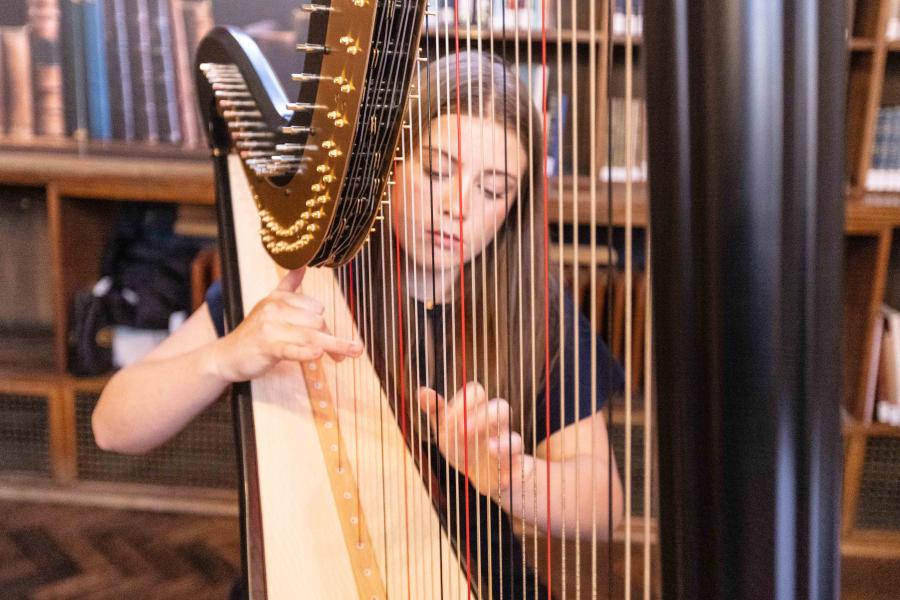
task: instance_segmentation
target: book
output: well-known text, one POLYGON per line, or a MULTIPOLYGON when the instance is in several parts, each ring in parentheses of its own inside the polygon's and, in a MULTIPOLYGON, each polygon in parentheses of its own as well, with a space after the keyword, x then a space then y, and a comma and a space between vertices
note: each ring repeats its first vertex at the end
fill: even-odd
POLYGON ((181 124, 178 107, 178 102, 169 12, 169 0, 148 0, 148 8, 150 12, 151 55, 153 79, 153 95, 156 105, 160 141, 175 144, 181 141, 181 124))
POLYGON ((601 169, 600 176, 603 180, 608 180, 612 175, 612 181, 624 181, 627 173, 627 159, 628 135, 631 135, 632 153, 632 165, 631 180, 642 181, 647 179, 646 122, 646 104, 644 100, 639 98, 633 98, 631 111, 632 125, 630 132, 626 131, 625 125, 626 119, 626 103, 623 97, 613 97, 610 104, 610 115, 612 127, 611 147, 612 151, 610 163, 601 169))
POLYGON ((548 101, 548 112, 550 116, 548 127, 547 156, 547 175, 551 177, 560 175, 561 148, 560 127, 563 127, 562 133, 563 139, 566 135, 565 125, 568 117, 568 108, 569 98, 565 93, 560 96, 553 94, 548 101))
POLYGON ((900 0, 890 0, 889 15, 887 25, 886 37, 888 41, 900 39, 900 0))
POLYGON ((151 34, 151 21, 148 0, 127 0, 127 11, 129 30, 129 55, 132 67, 132 89, 136 139, 149 142, 157 142, 160 138, 154 82, 151 34))
POLYGON ((65 135, 65 126, 63 92, 63 79, 60 49, 60 10, 58 0, 28 0, 28 18, 31 29, 32 76, 34 84, 34 117, 35 133, 39 135, 58 137, 65 135))
POLYGON ((30 26, 0 27, 0 44, 4 61, 5 83, 4 93, 7 97, 7 129, 9 137, 19 139, 27 139, 33 137, 34 131, 33 93, 30 45, 30 26))
POLYGON ((132 66, 130 60, 126 5, 125 0, 107 0, 105 5, 108 26, 106 30, 106 43, 108 62, 110 105, 112 120, 113 138, 132 142, 136 137, 134 113, 134 101, 132 85, 132 66))
POLYGON ((182 141, 185 147, 198 147, 200 142, 200 123, 197 103, 195 98, 193 72, 193 58, 196 48, 189 47, 184 16, 183 0, 170 0, 169 11, 170 15, 176 86, 177 92, 177 102, 180 109, 182 141))
POLYGON ((877 119, 875 135, 875 141, 870 168, 867 174, 866 186, 869 191, 900 191, 900 106, 887 106, 880 109, 877 119))
POLYGON ((78 141, 88 138, 88 116, 85 65, 83 14, 83 6, 81 0, 61 0, 61 32, 63 87, 65 133, 78 141))
POLYGON ((183 0, 183 17, 184 21, 188 47, 192 49, 192 55, 203 38, 214 26, 213 8, 211 0, 183 0))
POLYGON ((6 92, 7 86, 5 82, 6 77, 5 72, 5 64, 2 43, 0 43, 0 139, 6 135, 7 127, 7 110, 6 106, 7 96, 6 92))
POLYGON ((632 0, 631 5, 631 12, 630 19, 627 13, 627 8, 626 0, 615 0, 616 4, 612 24, 613 35, 618 36, 625 36, 628 31, 629 23, 632 36, 638 36, 642 35, 642 0, 632 0))
POLYGON ((84 31, 85 66, 87 81, 88 111, 88 122, 90 137, 96 139, 112 139, 112 126, 105 40, 105 22, 104 5, 101 0, 82 0, 84 15, 83 21, 84 31))
POLYGON ((887 305, 882 305, 880 316, 876 321, 873 337, 872 362, 869 370, 877 372, 875 385, 868 381, 865 400, 864 413, 866 419, 872 418, 874 408, 875 419, 884 422, 882 415, 891 414, 893 406, 900 412, 900 312, 887 305))

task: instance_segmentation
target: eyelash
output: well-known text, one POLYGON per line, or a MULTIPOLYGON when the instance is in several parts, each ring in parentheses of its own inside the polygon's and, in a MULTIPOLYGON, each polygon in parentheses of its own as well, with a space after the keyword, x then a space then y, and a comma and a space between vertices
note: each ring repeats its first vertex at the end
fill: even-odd
MULTIPOLYGON (((489 200, 498 201, 505 198, 505 193, 489 190, 485 188, 481 188, 485 195, 489 200)), ((427 173, 433 179, 437 180, 443 178, 450 178, 452 175, 433 170, 428 170, 427 173)))

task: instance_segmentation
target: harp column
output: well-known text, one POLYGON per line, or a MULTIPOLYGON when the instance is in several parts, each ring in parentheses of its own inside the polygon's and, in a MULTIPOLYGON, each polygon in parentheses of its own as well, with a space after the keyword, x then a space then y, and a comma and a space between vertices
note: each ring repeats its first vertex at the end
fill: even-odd
POLYGON ((843 167, 845 48, 843 0, 647 0, 645 13, 651 205, 660 471, 660 522, 664 598, 836 598, 838 591, 838 505, 840 494, 840 341, 844 190, 843 167))

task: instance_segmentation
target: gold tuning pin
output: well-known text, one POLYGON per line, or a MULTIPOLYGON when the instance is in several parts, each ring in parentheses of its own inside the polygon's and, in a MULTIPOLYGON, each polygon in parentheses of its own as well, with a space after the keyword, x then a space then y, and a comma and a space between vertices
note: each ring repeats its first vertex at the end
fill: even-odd
POLYGON ((318 44, 302 43, 298 43, 295 47, 298 52, 313 53, 328 53, 328 48, 324 45, 318 44))
POLYGON ((304 126, 283 126, 282 129, 282 133, 290 135, 306 134, 313 135, 315 132, 312 127, 304 126))
POLYGON ((305 112, 320 109, 326 108, 325 105, 310 103, 293 102, 287 104, 287 110, 293 112, 305 112))
POLYGON ((316 167, 316 171, 320 173, 327 173, 330 169, 329 165, 325 164, 321 164, 316 167))
POLYGON ((326 150, 330 150, 336 146, 336 143, 332 140, 327 140, 323 142, 322 142, 321 146, 326 150))
POLYGON ((309 3, 302 5, 301 9, 304 11, 313 13, 314 12, 330 12, 334 11, 334 6, 319 4, 309 3))

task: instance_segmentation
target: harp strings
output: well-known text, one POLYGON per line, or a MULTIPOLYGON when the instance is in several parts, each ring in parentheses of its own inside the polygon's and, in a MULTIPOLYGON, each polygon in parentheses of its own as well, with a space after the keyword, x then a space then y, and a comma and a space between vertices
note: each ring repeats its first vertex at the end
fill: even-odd
MULTIPOLYGON (((513 45, 512 72, 522 77, 539 111, 520 115, 519 86, 515 87, 515 137, 511 131, 498 140, 492 128, 490 147, 503 146, 505 171, 524 172, 519 151, 508 166, 507 146, 527 140, 527 179, 515 181, 517 201, 505 217, 518 229, 518 246, 506 248, 511 273, 501 273, 498 253, 480 247, 459 228, 458 268, 449 269, 437 256, 446 257, 450 250, 444 237, 434 235, 436 215, 446 208, 434 202, 448 201, 456 205, 460 220, 465 212, 462 168, 453 169, 442 151, 455 148, 459 166, 467 160, 478 162, 482 173, 487 165, 478 145, 462 145, 463 116, 467 125, 487 119, 507 122, 506 69, 502 69, 504 97, 481 97, 484 89, 495 90, 495 69, 485 69, 482 62, 500 54, 495 49, 494 4, 489 4, 487 32, 481 18, 461 36, 459 6, 454 6, 453 32, 447 19, 432 26, 431 13, 426 13, 426 30, 434 33, 423 43, 424 61, 416 61, 413 94, 418 102, 409 103, 394 170, 404 169, 403 186, 388 185, 388 203, 398 202, 412 215, 400 223, 388 206, 384 219, 375 223, 379 246, 367 245, 352 264, 336 272, 364 340, 380 338, 385 361, 394 375, 386 383, 402 433, 420 466, 430 468, 445 438, 448 456, 462 457, 456 463, 464 483, 458 486, 448 460, 437 475, 444 490, 452 494, 447 525, 458 559, 465 561, 466 581, 444 582, 446 560, 454 559, 451 547, 437 546, 436 555, 414 557, 410 538, 433 537, 432 507, 427 500, 411 501, 406 454, 391 456, 385 447, 383 428, 386 416, 379 405, 379 443, 367 447, 358 430, 368 425, 355 416, 361 410, 357 399, 378 395, 380 382, 353 369, 354 410, 353 432, 356 467, 377 474, 360 479, 359 494, 370 494, 382 509, 382 531, 375 543, 383 545, 384 564, 381 566, 389 589, 403 595, 402 587, 391 586, 398 573, 404 573, 406 596, 433 597, 463 585, 485 597, 512 597, 514 569, 504 573, 503 553, 516 558, 512 533, 506 541, 493 509, 500 496, 486 503, 470 499, 469 481, 481 479, 489 465, 482 463, 482 436, 474 437, 472 457, 468 443, 459 448, 460 440, 468 441, 470 394, 468 380, 481 382, 489 393, 500 389, 501 370, 519 384, 508 389, 532 390, 531 398, 521 398, 518 428, 533 453, 551 435, 551 409, 562 425, 557 446, 567 447, 567 435, 579 451, 584 443, 578 427, 565 431, 567 422, 577 422, 581 414, 581 379, 590 378, 591 414, 598 412, 598 380, 612 370, 601 370, 596 345, 582 348, 579 316, 582 298, 576 298, 574 321, 568 326, 566 313, 564 238, 569 235, 573 291, 581 289, 581 253, 588 251, 591 339, 600 332, 603 317, 612 344, 613 281, 615 277, 613 260, 608 261, 605 286, 600 283, 600 152, 589 156, 589 237, 587 249, 580 247, 579 136, 588 135, 591 149, 598 148, 598 124, 607 119, 607 224, 608 247, 612 247, 613 216, 612 129, 621 125, 613 122, 610 79, 614 49, 611 2, 598 29, 596 2, 590 2, 587 37, 579 24, 577 0, 570 0, 571 20, 566 32, 561 20, 548 26, 549 0, 540 0, 540 61, 535 58, 533 15, 529 10, 524 28, 518 4, 511 11, 516 24, 508 38, 506 9, 497 21, 504 46, 513 45), (461 391, 463 419, 436 430, 421 420, 416 389, 437 386, 448 402, 457 390, 461 391), (518 364, 502 364, 499 314, 503 311, 518 317, 518 364), (588 37, 587 124, 579 113, 579 53, 588 37), (386 531, 394 510, 402 511, 405 541, 402 548, 389 548, 386 531), (551 85, 559 99, 569 92, 571 126, 558 114, 552 122, 549 107, 551 85), (437 72, 445 77, 433 79, 426 66, 439 55, 456 51, 455 65, 437 72), (403 493, 383 486, 390 464, 402 463, 403 493), (551 253, 549 196, 555 186, 558 247, 551 253), (548 172, 549 138, 555 135, 556 180, 548 172), (550 398, 551 366, 559 373, 559 398, 550 398), (558 363, 553 367, 551 326, 558 330, 558 363), (416 238, 431 242, 431 270, 416 238), (548 69, 548 41, 555 52, 556 80, 548 69), (508 277, 516 289, 504 297, 498 279, 508 277), (564 390, 571 386, 574 391, 574 414, 569 414, 564 390), (396 328, 376 314, 379 298, 386 315, 394 315, 396 328), (581 353, 590 352, 590 373, 579 370, 581 353), (462 110, 461 85, 467 85, 466 110, 462 110), (464 70, 460 63, 460 49, 469 50, 464 70), (554 268, 561 285, 551 288, 551 273, 554 268), (551 315, 550 293, 555 295, 558 312, 551 315), (545 429, 538 431, 538 411, 542 411, 545 429), (564 63, 571 68, 570 79, 564 83, 564 63), (445 110, 456 93, 455 112, 445 110), (443 300, 422 310, 420 302, 443 300), (539 348, 538 327, 543 327, 543 345, 539 348), (523 205, 523 194, 532 193, 531 202, 523 205), (597 303, 599 293, 606 293, 606 303, 597 303), (364 488, 362 480, 383 484, 364 488), (563 199, 570 200, 571 214, 568 216, 563 199), (570 56, 566 62, 563 47, 570 46, 570 56), (605 107, 598 98, 605 86, 605 107), (605 60, 597 56, 605 42, 605 60), (428 99, 434 92, 439 97, 434 105, 428 99), (372 274, 383 271, 382 282, 372 274), (565 180, 567 166, 574 175, 565 180), (406 565, 398 571, 396 560, 406 565)), ((533 488, 527 490, 514 478, 510 492, 521 497, 521 515, 507 515, 518 522, 521 533, 521 589, 562 589, 562 597, 580 597, 588 583, 588 569, 584 569, 582 519, 590 518, 590 595, 598 597, 602 529, 601 500, 590 489, 604 478, 593 460, 588 473, 573 467, 569 472, 566 458, 559 459, 561 478, 551 479, 551 456, 546 457, 545 522, 539 523, 537 476, 532 478, 533 488), (557 526, 560 556, 554 556, 551 514, 567 514, 567 507, 575 506, 573 523, 564 517, 557 526), (573 477, 575 494, 566 497, 566 476, 573 477), (574 549, 574 569, 568 573, 567 551, 574 549), (578 509, 584 500, 592 507, 588 518, 578 509), (545 581, 540 581, 537 565, 546 564, 545 581), (547 546, 542 550, 537 541, 544 535, 547 546)), ((624 521, 625 598, 631 598, 633 469, 636 463, 632 455, 634 293, 647 294, 647 309, 643 312, 643 597, 650 598, 651 506, 652 497, 651 328, 648 246, 645 260, 648 285, 634 291, 633 174, 635 173, 633 94, 632 0, 625 0, 624 369, 624 521)), ((607 581, 612 596, 613 521, 612 475, 615 462, 611 436, 607 437, 609 496, 607 497, 607 581)), ((600 450, 597 430, 591 430, 590 451, 595 458, 600 450)), ((432 479, 425 480, 429 498, 441 493, 433 489, 432 479)), ((608 424, 614 426, 612 402, 608 400, 608 424)), ((555 0, 557 15, 562 15, 564 0, 555 0)))
POLYGON ((631 20, 632 10, 632 0, 625 0, 626 11, 625 26, 625 154, 625 219, 625 349, 624 353, 625 369, 625 446, 624 450, 625 472, 625 547, 625 600, 631 600, 632 572, 632 533, 631 529, 632 515, 632 345, 632 288, 633 284, 632 207, 633 138, 632 91, 633 80, 632 63, 633 57, 631 20))

